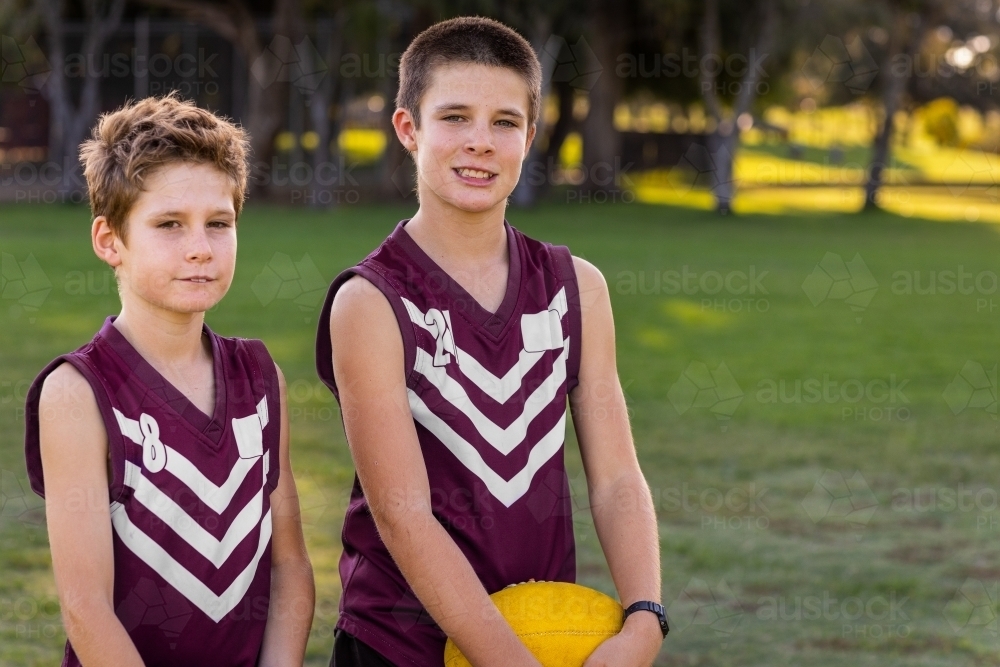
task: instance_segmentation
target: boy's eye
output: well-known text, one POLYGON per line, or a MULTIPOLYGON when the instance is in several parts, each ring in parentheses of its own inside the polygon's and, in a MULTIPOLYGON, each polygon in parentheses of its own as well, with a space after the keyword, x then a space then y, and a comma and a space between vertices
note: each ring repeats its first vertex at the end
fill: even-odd
POLYGON ((171 228, 179 225, 179 222, 175 220, 168 220, 162 222, 157 225, 158 228, 171 228))
POLYGON ((518 126, 513 121, 507 120, 501 120, 497 122, 500 123, 505 124, 504 127, 509 127, 513 128, 518 126))
POLYGON ((443 120, 451 122, 451 121, 462 120, 462 117, 457 115, 451 115, 453 116, 448 116, 443 118, 443 120))
POLYGON ((218 220, 216 221, 212 221, 207 224, 212 227, 221 228, 226 228, 232 225, 227 221, 218 220))

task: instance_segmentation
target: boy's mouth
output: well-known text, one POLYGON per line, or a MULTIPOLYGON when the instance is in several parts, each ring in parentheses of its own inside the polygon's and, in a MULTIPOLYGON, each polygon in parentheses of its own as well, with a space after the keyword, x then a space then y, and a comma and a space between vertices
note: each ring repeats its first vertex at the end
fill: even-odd
POLYGON ((212 278, 201 276, 194 276, 196 277, 181 278, 182 281, 202 284, 205 283, 212 282, 212 278))
POLYGON ((495 179, 497 174, 486 171, 468 168, 454 168, 453 171, 465 182, 478 185, 492 183, 495 179))

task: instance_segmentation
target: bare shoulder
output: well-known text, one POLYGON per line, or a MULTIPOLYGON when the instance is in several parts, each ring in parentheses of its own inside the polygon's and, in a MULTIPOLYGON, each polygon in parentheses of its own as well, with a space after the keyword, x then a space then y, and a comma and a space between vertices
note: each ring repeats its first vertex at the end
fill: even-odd
POLYGON ((378 317, 393 316, 391 305, 381 290, 365 278, 359 275, 354 275, 342 285, 335 296, 331 309, 331 325, 336 318, 363 316, 371 316, 378 317))
POLYGON ((87 478, 100 488, 106 487, 108 473, 105 468, 107 463, 108 439, 106 428, 92 387, 85 377, 71 363, 63 363, 51 372, 44 381, 39 399, 39 438, 46 489, 50 491, 76 484, 87 478))
POLYGON ((387 338, 400 337, 391 304, 381 290, 362 276, 354 275, 342 285, 335 296, 331 307, 330 324, 331 334, 335 340, 349 338, 385 342, 387 338))
POLYGON ((92 387, 88 381, 78 369, 70 363, 62 363, 45 378, 39 399, 40 417, 45 421, 46 415, 50 417, 55 414, 54 410, 75 410, 92 408, 95 415, 99 415, 99 411, 92 387))
POLYGON ((587 309, 609 302, 609 290, 604 276, 600 270, 590 262, 579 257, 573 256, 574 269, 576 273, 582 308, 587 309))
POLYGON ((362 276, 355 274, 341 286, 334 298, 334 307, 357 306, 362 304, 384 302, 388 305, 387 301, 379 288, 362 276))

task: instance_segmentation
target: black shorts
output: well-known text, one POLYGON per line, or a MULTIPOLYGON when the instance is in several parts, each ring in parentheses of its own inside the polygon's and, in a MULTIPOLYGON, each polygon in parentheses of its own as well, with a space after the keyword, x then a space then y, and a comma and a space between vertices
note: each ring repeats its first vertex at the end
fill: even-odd
POLYGON ((351 635, 338 628, 334 632, 335 642, 330 667, 395 667, 393 663, 388 660, 369 646, 351 635))

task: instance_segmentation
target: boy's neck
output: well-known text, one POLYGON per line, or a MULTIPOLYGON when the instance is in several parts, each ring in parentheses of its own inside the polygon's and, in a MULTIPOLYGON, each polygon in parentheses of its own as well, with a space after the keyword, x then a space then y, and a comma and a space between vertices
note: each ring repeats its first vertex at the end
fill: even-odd
POLYGON ((406 231, 421 248, 443 268, 448 269, 448 265, 464 267, 482 266, 487 267, 500 263, 507 264, 507 239, 504 230, 504 214, 505 208, 502 204, 487 211, 472 213, 438 205, 421 203, 417 213, 406 223, 406 231))
POLYGON ((204 313, 175 313, 165 314, 126 303, 113 324, 139 354, 160 371, 166 367, 175 367, 197 362, 211 352, 202 336, 204 313))

